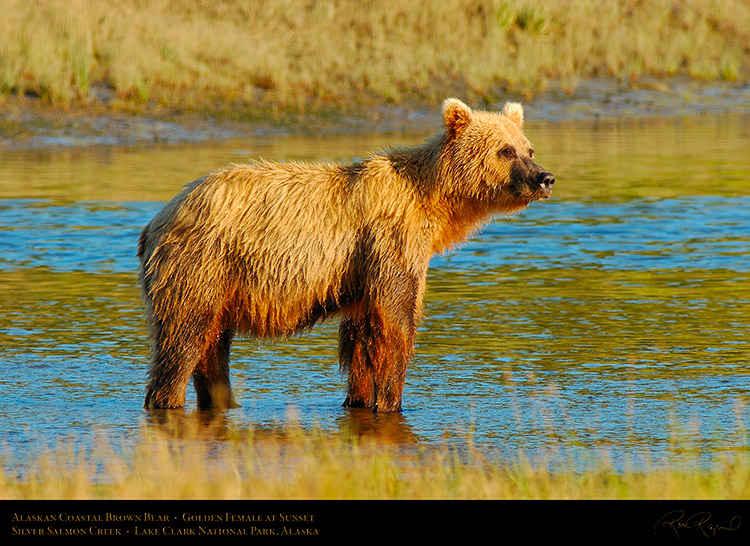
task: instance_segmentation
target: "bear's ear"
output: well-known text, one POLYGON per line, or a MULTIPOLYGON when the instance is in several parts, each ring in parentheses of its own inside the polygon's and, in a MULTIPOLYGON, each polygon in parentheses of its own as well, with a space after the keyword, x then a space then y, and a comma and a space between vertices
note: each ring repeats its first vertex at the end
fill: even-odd
POLYGON ((472 112, 471 108, 461 101, 454 98, 447 98, 442 105, 443 118, 447 134, 455 138, 460 135, 471 120, 472 112))
POLYGON ((524 119, 524 115, 523 108, 521 104, 516 102, 508 102, 503 106, 502 114, 509 118, 512 122, 520 128, 522 128, 524 119))

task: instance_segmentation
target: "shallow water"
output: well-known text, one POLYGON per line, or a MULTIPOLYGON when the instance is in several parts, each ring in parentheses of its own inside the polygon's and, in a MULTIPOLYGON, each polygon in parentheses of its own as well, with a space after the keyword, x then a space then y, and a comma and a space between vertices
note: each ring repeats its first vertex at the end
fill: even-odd
MULTIPOLYGON (((716 115, 630 121, 530 123, 527 129, 541 163, 559 180, 553 198, 509 219, 498 219, 456 252, 433 258, 416 354, 407 377, 402 415, 380 415, 342 409, 346 380, 338 373, 335 321, 325 323, 308 334, 276 344, 237 339, 232 352, 232 383, 241 408, 225 412, 226 427, 272 428, 286 423, 291 408, 302 423, 328 430, 355 429, 403 444, 474 445, 498 460, 510 460, 520 453, 587 466, 604 453, 616 466, 661 463, 708 464, 718 456, 747 448, 746 432, 750 423, 749 342, 750 314, 750 116, 716 115)), ((70 439, 90 448, 99 433, 120 446, 156 420, 142 409, 148 347, 135 275, 138 232, 183 183, 226 164, 252 158, 349 161, 385 146, 417 143, 426 135, 392 135, 252 138, 185 146, 67 148, 0 152, 0 421, 0 443, 17 458, 70 439)), ((187 414, 197 412, 191 386, 187 414)))

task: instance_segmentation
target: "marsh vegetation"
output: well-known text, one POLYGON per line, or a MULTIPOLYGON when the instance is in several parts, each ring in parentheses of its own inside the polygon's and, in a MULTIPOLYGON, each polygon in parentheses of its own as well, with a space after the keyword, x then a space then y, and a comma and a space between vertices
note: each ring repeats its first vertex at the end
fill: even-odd
POLYGON ((4 0, 0 1, 0 96, 31 95, 57 106, 98 104, 115 111, 201 110, 247 112, 326 110, 366 104, 433 103, 455 93, 471 102, 490 101, 510 92, 534 97, 552 85, 572 92, 583 78, 606 77, 636 84, 644 76, 663 77, 682 76, 702 80, 747 81, 750 65, 750 6, 741 0, 640 1, 605 2, 553 0, 432 0, 425 2, 337 0, 325 3, 302 0, 172 2, 168 1, 4 0))

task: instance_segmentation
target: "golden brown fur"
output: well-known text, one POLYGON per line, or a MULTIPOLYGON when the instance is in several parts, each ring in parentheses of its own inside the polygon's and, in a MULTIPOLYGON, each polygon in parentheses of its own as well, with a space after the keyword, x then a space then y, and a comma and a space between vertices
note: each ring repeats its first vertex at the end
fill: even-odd
POLYGON ((144 230, 139 243, 140 277, 153 344, 146 406, 158 408, 183 407, 186 387, 192 375, 200 407, 232 405, 228 362, 230 346, 235 333, 269 338, 294 334, 337 312, 342 314, 339 347, 341 368, 349 373, 349 392, 344 405, 384 411, 400 411, 404 378, 421 314, 428 263, 432 255, 460 242, 494 213, 514 214, 535 199, 548 197, 554 178, 539 186, 540 168, 529 158, 530 145, 522 133, 523 113, 520 105, 509 103, 501 114, 475 111, 453 98, 443 102, 444 133, 420 147, 390 151, 350 165, 259 162, 227 168, 191 182, 155 216, 144 230), (511 146, 517 157, 500 150, 511 146))

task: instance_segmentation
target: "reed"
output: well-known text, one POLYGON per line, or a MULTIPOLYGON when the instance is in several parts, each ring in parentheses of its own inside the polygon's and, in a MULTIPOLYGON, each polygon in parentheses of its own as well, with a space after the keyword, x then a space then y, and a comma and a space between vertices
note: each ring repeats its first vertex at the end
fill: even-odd
POLYGON ((710 471, 690 465, 658 466, 636 470, 615 470, 604 457, 589 470, 554 468, 542 460, 533 461, 520 455, 513 461, 493 462, 468 443, 465 449, 415 447, 409 450, 376 440, 341 433, 333 434, 291 426, 275 431, 227 431, 186 425, 145 428, 132 444, 115 449, 104 440, 91 452, 81 452, 70 446, 60 447, 23 464, 27 471, 14 477, 8 469, 0 477, 0 499, 285 499, 677 499, 750 499, 750 459, 746 450, 727 457, 718 457, 710 471))
POLYGON ((0 101, 14 95, 35 95, 56 106, 103 104, 119 110, 200 109, 262 109, 301 111, 350 105, 435 101, 455 93, 473 101, 490 100, 503 93, 540 94, 554 81, 570 92, 586 77, 610 77, 633 82, 644 76, 687 76, 704 80, 747 80, 750 66, 750 6, 742 0, 626 0, 614 3, 585 0, 429 0, 424 2, 341 0, 318 2, 306 0, 202 0, 191 2, 120 0, 0 0, 0 101))

